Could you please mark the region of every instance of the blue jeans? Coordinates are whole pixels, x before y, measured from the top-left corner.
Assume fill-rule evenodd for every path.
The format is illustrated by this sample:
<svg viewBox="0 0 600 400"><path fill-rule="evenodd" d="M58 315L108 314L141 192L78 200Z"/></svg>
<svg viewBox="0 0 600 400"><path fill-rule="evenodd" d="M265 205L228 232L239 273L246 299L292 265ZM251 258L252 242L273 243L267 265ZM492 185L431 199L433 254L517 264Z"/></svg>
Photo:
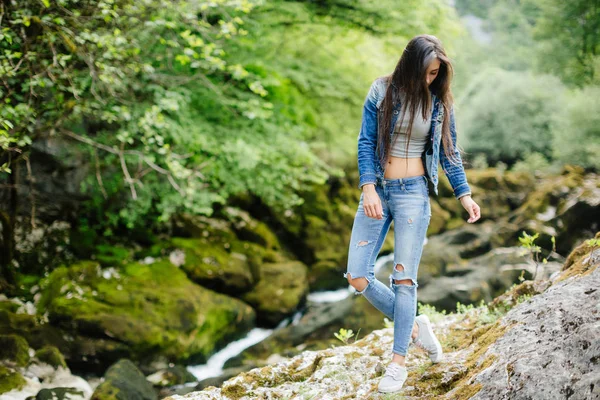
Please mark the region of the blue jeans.
<svg viewBox="0 0 600 400"><path fill-rule="evenodd" d="M381 200L383 212L383 219L370 218L364 213L362 193L355 217L350 240L347 270L343 277L366 278L368 283L364 290L354 293L364 295L370 303L390 319L394 321L394 337L393 352L406 357L417 309L417 274L427 230L431 216L431 208L429 198L429 189L426 177L422 175L396 179L378 178L375 188ZM392 221L394 221L394 267L390 279L389 287L375 278L374 268L376 260ZM394 280L409 280L413 283L395 283Z"/></svg>

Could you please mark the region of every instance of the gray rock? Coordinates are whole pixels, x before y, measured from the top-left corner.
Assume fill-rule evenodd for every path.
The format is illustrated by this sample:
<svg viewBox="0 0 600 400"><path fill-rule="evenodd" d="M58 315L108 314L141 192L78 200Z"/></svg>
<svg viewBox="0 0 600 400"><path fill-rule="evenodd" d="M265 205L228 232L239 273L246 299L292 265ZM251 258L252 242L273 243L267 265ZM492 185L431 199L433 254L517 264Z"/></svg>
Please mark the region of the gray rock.
<svg viewBox="0 0 600 400"><path fill-rule="evenodd" d="M127 400L156 400L158 397L150 382L148 382L142 372L129 359L121 359L110 367L106 372L105 377L105 381L100 384L93 393L92 398L100 400L108 399Z"/></svg>
<svg viewBox="0 0 600 400"><path fill-rule="evenodd" d="M494 363L475 377L474 381L483 384L482 388L471 400L517 399L600 399L600 305L600 269L596 268L588 275L580 278L574 277L557 283L544 292L508 312L503 319L507 324L513 321L519 323L487 349L498 356Z"/></svg>

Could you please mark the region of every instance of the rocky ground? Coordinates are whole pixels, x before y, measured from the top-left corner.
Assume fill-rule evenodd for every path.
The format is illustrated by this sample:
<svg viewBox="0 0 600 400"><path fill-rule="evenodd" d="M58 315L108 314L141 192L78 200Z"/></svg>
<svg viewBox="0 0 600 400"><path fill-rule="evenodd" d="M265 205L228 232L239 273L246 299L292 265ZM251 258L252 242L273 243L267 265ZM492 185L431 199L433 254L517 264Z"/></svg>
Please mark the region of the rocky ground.
<svg viewBox="0 0 600 400"><path fill-rule="evenodd" d="M600 268L600 247L584 242L569 255L562 269L546 280L521 282L487 305L466 307L455 314L436 313L430 306L420 310L429 315L445 351L445 360L433 365L422 350L411 346L407 360L409 376L400 394L381 395L376 392L377 384L391 355L392 328L377 330L360 340L321 351L306 351L285 361L248 371L226 381L220 388L210 387L200 392L171 396L166 400L201 399L393 399L595 399L600 397ZM595 238L600 239L600 231Z"/></svg>

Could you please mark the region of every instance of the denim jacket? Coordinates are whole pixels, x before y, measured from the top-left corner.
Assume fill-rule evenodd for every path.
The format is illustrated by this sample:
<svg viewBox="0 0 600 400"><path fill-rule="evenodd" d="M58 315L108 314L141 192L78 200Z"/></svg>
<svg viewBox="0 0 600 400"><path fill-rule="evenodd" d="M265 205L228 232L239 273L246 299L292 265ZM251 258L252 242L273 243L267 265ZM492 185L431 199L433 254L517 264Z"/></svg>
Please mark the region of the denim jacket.
<svg viewBox="0 0 600 400"><path fill-rule="evenodd" d="M441 145L442 131L442 123L444 115L444 110L439 99L435 94L431 93L433 105L432 123L429 134L430 138L421 158L424 164L427 178L433 185L435 194L438 195L438 162L440 162L457 199L471 193L462 164L462 160L456 146L456 130L453 107L451 108L450 121L450 130L456 158L460 165L453 165L446 156ZM358 137L358 154L359 188L368 183L375 184L384 177L384 171L377 155L377 138L378 116L382 115L380 108L385 95L386 85L384 78L379 77L373 82L366 97L364 104L361 128ZM390 139L392 139L393 130L400 113L401 105L399 101L393 111L391 124Z"/></svg>

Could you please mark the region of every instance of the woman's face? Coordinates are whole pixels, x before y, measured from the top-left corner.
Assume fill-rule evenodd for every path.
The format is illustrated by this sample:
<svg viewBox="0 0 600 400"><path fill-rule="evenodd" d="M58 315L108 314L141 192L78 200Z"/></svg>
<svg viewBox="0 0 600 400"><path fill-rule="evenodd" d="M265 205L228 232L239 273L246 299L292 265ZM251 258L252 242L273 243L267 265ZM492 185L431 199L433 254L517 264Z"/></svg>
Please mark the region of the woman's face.
<svg viewBox="0 0 600 400"><path fill-rule="evenodd" d="M426 81L428 86L434 81L438 74L440 66L440 62L439 59L435 58L430 64L427 69L426 74Z"/></svg>

